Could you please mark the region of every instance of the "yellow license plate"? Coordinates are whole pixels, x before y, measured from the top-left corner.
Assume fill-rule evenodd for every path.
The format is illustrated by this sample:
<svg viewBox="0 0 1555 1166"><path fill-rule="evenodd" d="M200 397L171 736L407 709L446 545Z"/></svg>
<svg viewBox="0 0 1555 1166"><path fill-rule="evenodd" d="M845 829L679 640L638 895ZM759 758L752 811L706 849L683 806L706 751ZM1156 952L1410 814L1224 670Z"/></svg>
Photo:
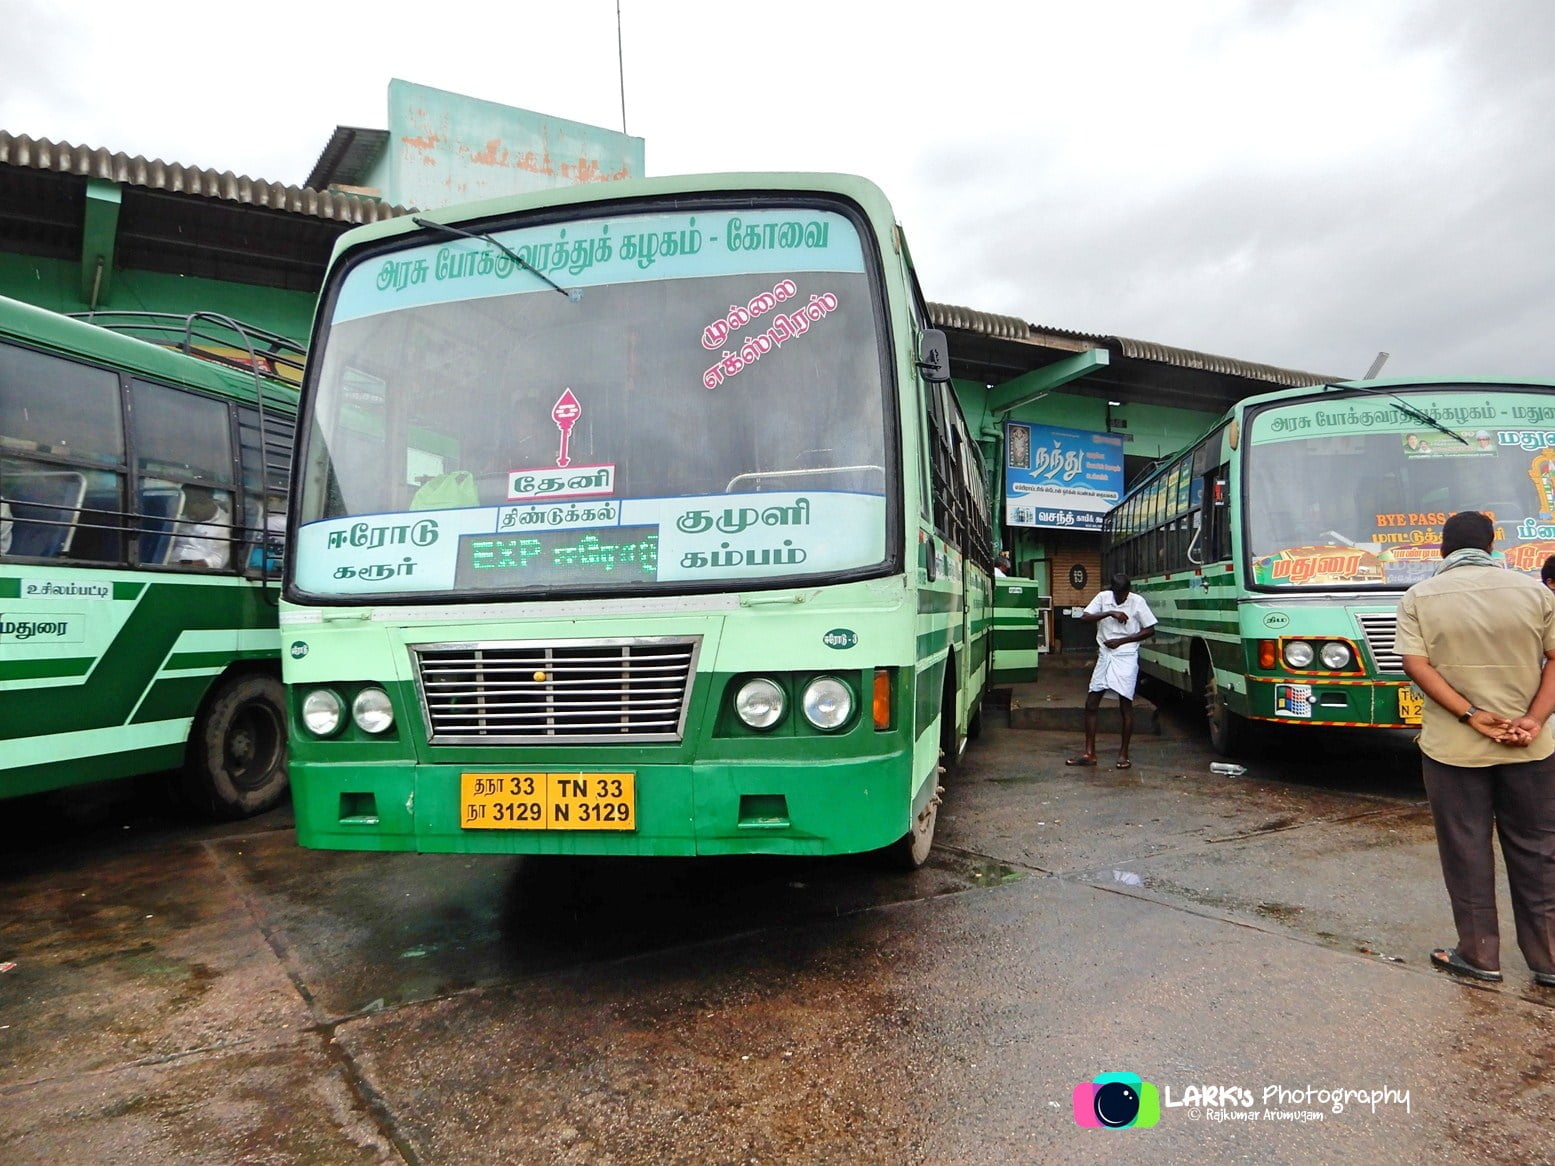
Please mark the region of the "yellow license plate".
<svg viewBox="0 0 1555 1166"><path fill-rule="evenodd" d="M461 773L460 824L463 829L524 830L636 830L635 775L629 772L554 773L538 772L490 773Z"/></svg>
<svg viewBox="0 0 1555 1166"><path fill-rule="evenodd" d="M1412 685L1404 685L1397 690L1398 714L1401 721L1408 724L1420 724L1422 718L1424 699L1422 694Z"/></svg>

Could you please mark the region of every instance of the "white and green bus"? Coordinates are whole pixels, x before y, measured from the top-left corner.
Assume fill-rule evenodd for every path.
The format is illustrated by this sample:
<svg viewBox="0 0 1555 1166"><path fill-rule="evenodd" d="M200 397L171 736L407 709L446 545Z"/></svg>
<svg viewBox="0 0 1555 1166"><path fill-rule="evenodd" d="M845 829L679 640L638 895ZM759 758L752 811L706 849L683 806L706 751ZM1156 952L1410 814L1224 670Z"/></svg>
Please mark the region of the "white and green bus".
<svg viewBox="0 0 1555 1166"><path fill-rule="evenodd" d="M1143 674L1204 700L1213 748L1230 756L1247 749L1254 726L1406 729L1419 724L1422 698L1405 677L1394 642L1397 603L1404 590L1437 567L1442 523L1453 512L1476 509L1493 515L1506 566L1536 575L1555 544L1555 383L1389 380L1312 386L1247 398L1228 412L1204 436L1136 482L1104 523L1104 573L1127 572L1161 621L1140 654Z"/></svg>
<svg viewBox="0 0 1555 1166"><path fill-rule="evenodd" d="M189 801L216 816L237 817L273 807L286 793L285 734L277 624L279 558L302 350L294 343L219 316L113 313L99 325L0 298L0 798L108 779L177 770Z"/></svg>
<svg viewBox="0 0 1555 1166"><path fill-rule="evenodd" d="M358 228L339 239L321 299L302 399L282 620L298 839L320 848L599 855L815 855L882 850L916 866L929 852L941 791L938 776L976 730L991 663L991 529L982 462L951 389L943 334L929 328L905 242L879 189L848 176L760 174L621 181L470 205Z"/></svg>

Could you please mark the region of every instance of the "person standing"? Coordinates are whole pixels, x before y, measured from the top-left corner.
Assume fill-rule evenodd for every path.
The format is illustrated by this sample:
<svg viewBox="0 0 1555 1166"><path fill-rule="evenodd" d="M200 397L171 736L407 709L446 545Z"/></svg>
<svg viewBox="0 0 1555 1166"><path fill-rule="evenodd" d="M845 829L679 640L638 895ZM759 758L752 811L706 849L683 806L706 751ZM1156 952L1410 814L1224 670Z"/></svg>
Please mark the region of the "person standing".
<svg viewBox="0 0 1555 1166"><path fill-rule="evenodd" d="M1014 571L1010 554L1008 550L1000 550L996 556L994 566L994 573L996 577L1007 577L1013 575Z"/></svg>
<svg viewBox="0 0 1555 1166"><path fill-rule="evenodd" d="M1084 712L1084 752L1065 761L1069 766L1093 766L1097 765L1096 740L1100 702L1107 691L1113 691L1119 698L1120 724L1120 746L1116 769L1131 768L1130 747L1133 725L1133 701L1139 672L1139 643L1153 636L1157 621L1147 602L1131 589L1131 581L1126 574L1116 573L1110 579L1110 590L1099 592L1086 607L1080 618L1084 622L1097 624L1098 659L1089 683Z"/></svg>
<svg viewBox="0 0 1555 1166"><path fill-rule="evenodd" d="M1433 949L1430 959L1438 969L1482 981L1502 981L1492 831L1500 835L1519 946L1538 986L1555 987L1555 741L1547 722L1555 707L1555 647L1555 594L1533 578L1505 568L1491 556L1495 529L1489 516L1473 511L1453 514L1442 527L1442 562L1433 577L1411 586L1399 603L1396 642L1406 674L1426 697L1421 728L1422 773L1436 829L1440 861L1458 935L1456 947Z"/></svg>

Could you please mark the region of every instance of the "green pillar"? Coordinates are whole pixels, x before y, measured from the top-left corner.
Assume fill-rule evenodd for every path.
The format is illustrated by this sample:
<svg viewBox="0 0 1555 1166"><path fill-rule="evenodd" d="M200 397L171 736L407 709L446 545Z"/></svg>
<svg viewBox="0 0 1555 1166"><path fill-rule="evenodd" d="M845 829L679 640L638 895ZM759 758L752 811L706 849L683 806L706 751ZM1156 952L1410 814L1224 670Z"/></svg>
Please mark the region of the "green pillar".
<svg viewBox="0 0 1555 1166"><path fill-rule="evenodd" d="M87 184L82 236L81 271L81 300L89 310L95 310L108 298L114 262L117 228L121 202L121 190L119 184L89 177Z"/></svg>

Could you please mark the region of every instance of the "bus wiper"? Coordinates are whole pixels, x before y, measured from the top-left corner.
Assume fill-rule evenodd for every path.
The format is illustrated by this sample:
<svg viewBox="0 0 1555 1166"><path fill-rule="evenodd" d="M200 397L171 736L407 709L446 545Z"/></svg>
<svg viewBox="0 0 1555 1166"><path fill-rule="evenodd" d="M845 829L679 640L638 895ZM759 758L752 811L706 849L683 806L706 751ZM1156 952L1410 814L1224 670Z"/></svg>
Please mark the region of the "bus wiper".
<svg viewBox="0 0 1555 1166"><path fill-rule="evenodd" d="M421 227L459 237L472 239L486 243L498 249L521 268L528 271L573 302L581 301L582 290L564 288L503 243L488 234L471 232L446 224L419 217L412 217L412 222Z"/></svg>
<svg viewBox="0 0 1555 1166"><path fill-rule="evenodd" d="M1468 439L1448 428L1432 416L1407 404L1395 393L1390 400L1400 411L1411 417L1428 425L1465 445L1470 445ZM1324 391L1332 391L1348 387L1369 393L1387 392L1387 389L1360 384L1345 386L1337 384L1324 384Z"/></svg>
<svg viewBox="0 0 1555 1166"><path fill-rule="evenodd" d="M1444 434L1448 435L1464 445L1469 445L1469 440L1447 427L1430 415L1409 405L1396 395L1392 399L1392 403L1401 411L1415 419L1427 424Z"/></svg>

